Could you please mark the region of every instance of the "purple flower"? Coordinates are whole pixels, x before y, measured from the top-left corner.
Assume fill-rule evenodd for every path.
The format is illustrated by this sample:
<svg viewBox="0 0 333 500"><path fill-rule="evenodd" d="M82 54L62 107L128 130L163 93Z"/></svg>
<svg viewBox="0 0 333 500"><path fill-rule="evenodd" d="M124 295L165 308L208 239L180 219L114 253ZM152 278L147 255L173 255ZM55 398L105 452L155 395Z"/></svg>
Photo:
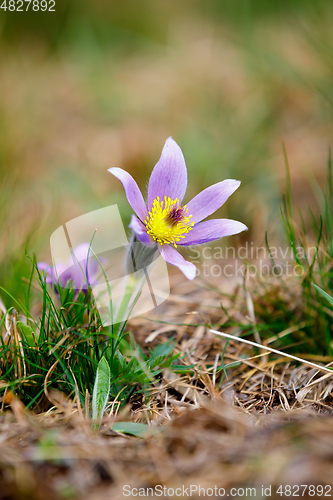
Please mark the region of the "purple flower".
<svg viewBox="0 0 333 500"><path fill-rule="evenodd" d="M175 141L171 137L167 139L160 158L153 170L149 182L148 188L147 205L138 186L129 173L120 168L110 168L109 172L119 179L122 183L128 200L136 215L132 215L130 227L143 244L149 246L156 244L163 258L169 263L178 267L188 279L193 279L197 273L195 265L185 260L176 250L177 245L182 246L197 245L235 234L248 229L242 222L226 219L215 219L201 222L222 206L229 197L240 185L240 181L228 179L211 186L201 192L185 205L181 205L187 188L187 171L183 153Z"/></svg>
<svg viewBox="0 0 333 500"><path fill-rule="evenodd" d="M54 266L41 262L37 264L39 270L44 271L46 276L46 284L58 285L64 288L72 288L76 290L84 290L93 285L98 284L97 276L99 265L97 261L93 256L88 243L82 243L75 248L68 264L62 263L58 263Z"/></svg>

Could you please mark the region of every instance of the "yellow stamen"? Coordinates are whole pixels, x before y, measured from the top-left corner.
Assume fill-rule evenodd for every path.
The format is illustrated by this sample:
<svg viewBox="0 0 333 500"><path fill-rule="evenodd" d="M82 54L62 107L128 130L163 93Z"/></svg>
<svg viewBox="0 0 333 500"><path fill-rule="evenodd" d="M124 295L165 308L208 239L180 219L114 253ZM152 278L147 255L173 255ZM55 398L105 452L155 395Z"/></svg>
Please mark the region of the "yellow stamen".
<svg viewBox="0 0 333 500"><path fill-rule="evenodd" d="M190 221L192 215L187 215L188 209L184 206L180 206L178 199L173 200L169 197L165 196L163 201L160 201L159 196L154 200L152 208L145 222L147 229L147 234L151 236L156 241L162 245L165 244L172 244L176 247L178 242L185 237L184 235L190 231L195 223Z"/></svg>

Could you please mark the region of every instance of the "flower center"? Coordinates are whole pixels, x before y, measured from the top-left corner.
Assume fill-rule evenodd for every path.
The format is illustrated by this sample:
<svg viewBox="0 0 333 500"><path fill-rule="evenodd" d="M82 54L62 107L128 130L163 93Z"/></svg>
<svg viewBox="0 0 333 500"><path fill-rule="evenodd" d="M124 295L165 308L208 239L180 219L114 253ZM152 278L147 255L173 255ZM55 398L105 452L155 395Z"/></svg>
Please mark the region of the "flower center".
<svg viewBox="0 0 333 500"><path fill-rule="evenodd" d="M147 233L156 241L162 245L165 244L173 244L176 248L178 243L185 234L192 230L194 223L190 221L192 215L187 215L188 210L185 206L181 206L178 199L173 200L165 196L163 201L160 201L159 196L154 200L152 208L145 222L147 229Z"/></svg>

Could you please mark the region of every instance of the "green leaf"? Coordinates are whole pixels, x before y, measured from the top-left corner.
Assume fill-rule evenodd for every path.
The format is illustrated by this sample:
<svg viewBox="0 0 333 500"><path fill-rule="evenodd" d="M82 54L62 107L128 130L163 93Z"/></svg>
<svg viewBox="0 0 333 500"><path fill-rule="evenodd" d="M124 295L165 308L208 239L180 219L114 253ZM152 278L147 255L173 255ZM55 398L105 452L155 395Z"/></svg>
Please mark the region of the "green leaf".
<svg viewBox="0 0 333 500"><path fill-rule="evenodd" d="M112 426L112 430L117 432L121 432L126 434L130 434L139 437L144 437L145 434L151 429L148 425L140 423L128 422L117 422Z"/></svg>
<svg viewBox="0 0 333 500"><path fill-rule="evenodd" d="M103 356L99 362L96 374L96 378L93 391L92 408L92 420L100 420L103 416L106 405L107 404L110 390L110 370L109 365L104 356ZM94 431L95 430L99 429L100 425L96 423L93 427Z"/></svg>
<svg viewBox="0 0 333 500"><path fill-rule="evenodd" d="M171 365L169 369L173 372L176 373L186 373L192 371L193 368L196 367L196 364L191 364L193 365Z"/></svg>
<svg viewBox="0 0 333 500"><path fill-rule="evenodd" d="M333 297L331 296L321 288L317 285L314 282L313 285L316 289L330 304L333 308Z"/></svg>
<svg viewBox="0 0 333 500"><path fill-rule="evenodd" d="M36 343L35 338L36 340L36 334L34 330L28 325L18 320L17 325L22 335L23 335L26 341L30 347L36 347Z"/></svg>
<svg viewBox="0 0 333 500"><path fill-rule="evenodd" d="M165 343L162 343L158 344L152 352L152 357L156 359L163 356L169 356L172 352L174 348L176 343L174 342L169 342Z"/></svg>

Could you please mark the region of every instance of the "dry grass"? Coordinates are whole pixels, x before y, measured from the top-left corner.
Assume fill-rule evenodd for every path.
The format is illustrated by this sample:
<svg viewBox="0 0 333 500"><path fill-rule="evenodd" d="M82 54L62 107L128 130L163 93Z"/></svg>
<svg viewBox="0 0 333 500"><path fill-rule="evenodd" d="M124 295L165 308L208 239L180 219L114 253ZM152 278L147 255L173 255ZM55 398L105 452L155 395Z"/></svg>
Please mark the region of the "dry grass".
<svg viewBox="0 0 333 500"><path fill-rule="evenodd" d="M161 432L142 439L123 436L112 431L110 419L99 434L92 435L74 408L69 413L54 411L46 415L28 416L16 409L15 415L20 419L15 424L9 412L1 418L1 498L51 498L75 497L89 499L122 498L122 485L147 488L162 484L171 489L181 486L199 485L205 488L217 486L227 489L239 486L253 486L260 492L261 485L272 485L273 492L282 484L331 484L331 472L333 429L332 418L327 415L317 415L313 409L295 410L284 412L280 410L269 416L251 415L241 409L233 407L222 399L212 402L202 401L199 408L177 406L177 414L163 428ZM279 497L273 493L272 498Z"/></svg>
<svg viewBox="0 0 333 500"><path fill-rule="evenodd" d="M117 404L112 404L108 409L100 431L93 433L84 408L75 400L68 400L61 393L51 392L49 397L54 406L47 412L38 415L28 412L19 400L7 392L0 428L0 499L82 498L94 500L108 498L123 498L123 485L146 488L162 485L171 488L199 485L204 488L217 486L228 490L233 487L255 487L260 498L261 485L272 486L272 498L279 498L274 492L282 484L330 484L333 453L332 384L330 375L302 365L296 366L283 358L256 352L250 347L232 341L228 343L223 358L228 378L222 378L221 355L226 341L210 332L211 323L222 325L226 318L220 306L220 294L180 280L177 272L173 277L173 293L165 304L146 318L137 318L130 323L130 329L142 347L177 336L176 350L181 351L185 363L197 365L188 375L178 376L166 370L146 397L135 396L129 405L120 411ZM114 422L126 420L149 423L152 432L143 438L129 437L111 430ZM237 287L237 294L222 301L230 313L244 324L252 320L243 307L246 302L242 287ZM330 360L316 356L315 362L324 364ZM161 324L160 318L167 318L169 324Z"/></svg>

